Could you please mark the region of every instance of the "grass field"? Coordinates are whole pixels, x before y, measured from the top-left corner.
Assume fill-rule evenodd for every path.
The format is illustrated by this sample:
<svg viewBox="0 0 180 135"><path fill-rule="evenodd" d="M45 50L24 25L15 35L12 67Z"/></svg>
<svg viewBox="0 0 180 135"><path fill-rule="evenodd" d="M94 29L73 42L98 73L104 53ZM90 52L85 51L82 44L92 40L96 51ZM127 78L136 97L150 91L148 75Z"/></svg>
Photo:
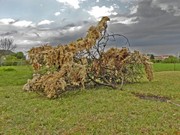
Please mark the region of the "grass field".
<svg viewBox="0 0 180 135"><path fill-rule="evenodd" d="M154 70L155 72L164 71L180 71L180 63L174 63L176 64L168 63L155 63L154 66Z"/></svg>
<svg viewBox="0 0 180 135"><path fill-rule="evenodd" d="M155 72L155 78L151 83L144 80L140 83L130 84L126 85L123 90L114 90L110 88L102 87L80 91L81 90L70 91L65 93L59 98L54 100L50 100L33 92L25 92L22 90L22 86L31 75L32 71L30 67L22 66L24 67L0 67L0 135L37 135L44 134L42 135L75 134L100 134L104 135L115 134L139 135L150 134L161 134L166 135L180 134L180 107L178 106L180 103L180 71L167 71L166 65L154 65L154 71L163 71L161 72ZM137 94L146 96L150 95L157 96L160 98L147 98L141 99L133 94ZM167 102L161 99L161 98L170 100L172 102Z"/></svg>

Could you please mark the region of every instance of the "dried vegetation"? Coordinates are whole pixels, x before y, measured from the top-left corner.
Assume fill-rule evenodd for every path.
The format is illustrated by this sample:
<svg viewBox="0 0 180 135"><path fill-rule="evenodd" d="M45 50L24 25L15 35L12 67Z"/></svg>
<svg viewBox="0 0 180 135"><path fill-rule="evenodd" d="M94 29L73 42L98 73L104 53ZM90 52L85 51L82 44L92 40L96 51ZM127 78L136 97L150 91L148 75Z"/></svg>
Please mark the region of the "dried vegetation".
<svg viewBox="0 0 180 135"><path fill-rule="evenodd" d="M130 83L139 81L142 76L142 66L143 64L148 80L150 81L153 79L152 64L146 57L138 52L139 51L130 52L128 48L111 48L105 52L108 41L112 38L115 39L115 36L120 36L128 39L122 35L116 34L109 35L106 31L107 27L107 23L110 19L108 17L104 17L98 22L97 26L92 26L88 29L87 34L84 38L79 39L66 45L61 45L54 47L47 45L31 49L28 53L30 62L32 65L35 72L32 79L27 81L23 89L27 91L35 91L44 93L48 98L55 98L63 92L73 87L77 87L78 86L84 89L85 86L94 85L102 85L109 86L115 88L120 84L121 89L124 83Z"/></svg>

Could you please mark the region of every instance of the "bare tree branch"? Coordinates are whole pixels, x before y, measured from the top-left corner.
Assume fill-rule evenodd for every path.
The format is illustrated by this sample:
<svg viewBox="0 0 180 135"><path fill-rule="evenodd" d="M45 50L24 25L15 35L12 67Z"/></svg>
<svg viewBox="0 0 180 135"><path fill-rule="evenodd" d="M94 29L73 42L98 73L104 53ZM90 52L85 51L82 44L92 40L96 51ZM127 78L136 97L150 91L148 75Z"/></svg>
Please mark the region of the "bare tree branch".
<svg viewBox="0 0 180 135"><path fill-rule="evenodd" d="M0 40L0 49L3 50L8 50L12 51L17 47L16 44L13 44L14 40L11 38L3 38L1 39Z"/></svg>

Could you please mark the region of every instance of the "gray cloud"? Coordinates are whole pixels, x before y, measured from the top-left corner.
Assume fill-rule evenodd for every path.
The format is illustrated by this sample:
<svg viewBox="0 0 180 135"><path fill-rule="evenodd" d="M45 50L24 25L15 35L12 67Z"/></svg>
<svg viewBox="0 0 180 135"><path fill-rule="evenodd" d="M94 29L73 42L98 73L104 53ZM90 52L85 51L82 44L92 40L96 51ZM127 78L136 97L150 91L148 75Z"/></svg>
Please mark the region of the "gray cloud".
<svg viewBox="0 0 180 135"><path fill-rule="evenodd" d="M9 36L13 37L14 38L14 42L16 43L18 47L17 50L21 50L26 51L34 46L40 46L48 43L54 46L57 45L62 44L66 44L73 41L78 39L79 38L84 36L89 27L92 23L88 21L80 21L76 23L71 23L64 26L53 26L53 23L50 27L49 25L49 28L36 25L38 26L34 27L16 27L12 25L3 25L3 27L2 28L0 24L0 28L2 29L0 33L0 37Z"/></svg>
<svg viewBox="0 0 180 135"><path fill-rule="evenodd" d="M0 37L1 35L2 37L5 36L10 36L18 33L18 31L14 30L11 31L2 33L0 33Z"/></svg>
<svg viewBox="0 0 180 135"><path fill-rule="evenodd" d="M137 11L137 12L131 15L126 15L126 17L136 17L139 23L135 23L130 25L121 24L121 23L117 24L113 24L110 26L110 30L113 31L122 33L128 37L131 43L132 47L139 49L147 53L147 49L151 50L149 51L151 52L165 54L174 53L174 54L180 51L180 37L179 39L180 31L180 16L176 16L171 13L167 11L162 9L158 4L160 4L163 2L163 4L167 4L168 6L169 1L159 1L157 0L158 2L151 0L143 0L145 1L141 1L136 5L138 6ZM176 3L180 4L180 1L173 1ZM122 14L121 16L118 17L122 17Z"/></svg>
<svg viewBox="0 0 180 135"><path fill-rule="evenodd" d="M152 18L164 15L165 13L166 15L166 11L164 11L155 5L153 5L152 0L145 0L147 1L142 1L138 3L137 13L134 14L136 15L143 18Z"/></svg>
<svg viewBox="0 0 180 135"><path fill-rule="evenodd" d="M166 11L176 16L180 16L180 4L179 0L170 0L172 1L168 0L153 0L153 2L154 4L159 6L161 9Z"/></svg>

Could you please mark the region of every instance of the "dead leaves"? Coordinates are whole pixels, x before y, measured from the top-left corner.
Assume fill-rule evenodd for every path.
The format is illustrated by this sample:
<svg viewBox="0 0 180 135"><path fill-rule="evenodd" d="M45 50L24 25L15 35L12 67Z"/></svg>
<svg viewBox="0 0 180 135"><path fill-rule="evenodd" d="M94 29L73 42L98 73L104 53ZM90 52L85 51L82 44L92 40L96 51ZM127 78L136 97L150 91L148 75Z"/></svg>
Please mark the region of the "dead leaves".
<svg viewBox="0 0 180 135"><path fill-rule="evenodd" d="M68 89L69 86L81 86L83 89L85 86L85 82L89 81L90 82L98 82L98 84L105 84L105 86L113 86L114 89L117 83L123 81L130 81L126 78L132 78L132 76L135 72L131 69L129 65L134 66L139 64L143 64L145 68L146 73L149 80L153 79L152 65L147 58L143 55L136 51L132 53L126 48L119 49L115 48L111 48L105 52L99 52L101 57L97 58L89 58L85 55L75 58L78 53L83 51L87 52L95 46L98 39L102 38L103 32L105 32L107 27L107 23L110 19L108 17L104 17L98 22L97 26L92 26L88 29L87 34L84 38L81 38L76 41L72 42L67 45L60 45L56 47L53 47L49 45L45 45L40 47L32 48L28 53L30 62L32 66L36 73L30 81L30 78L24 86L23 89L27 91L32 91L41 92L49 98L54 98ZM45 68L46 73L41 74L37 73Z"/></svg>

